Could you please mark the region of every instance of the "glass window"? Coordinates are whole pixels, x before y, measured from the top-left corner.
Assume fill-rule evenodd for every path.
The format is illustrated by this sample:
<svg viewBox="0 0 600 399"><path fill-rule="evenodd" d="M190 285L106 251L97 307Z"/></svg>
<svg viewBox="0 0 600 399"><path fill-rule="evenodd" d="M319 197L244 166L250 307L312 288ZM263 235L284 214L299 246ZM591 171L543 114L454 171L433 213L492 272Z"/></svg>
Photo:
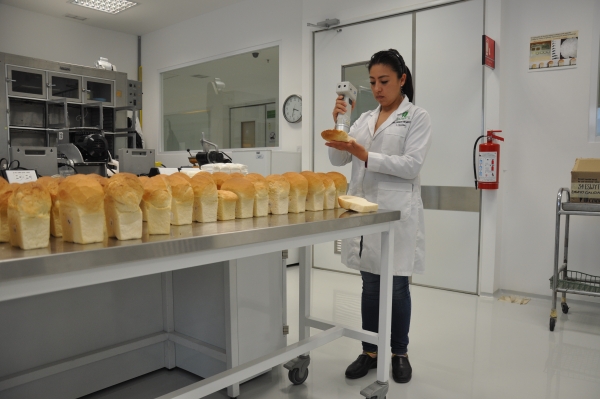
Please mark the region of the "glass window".
<svg viewBox="0 0 600 399"><path fill-rule="evenodd" d="M342 68L342 81L350 81L358 91L356 105L351 115L351 123L353 123L359 118L362 113L375 109L379 105L373 96L370 86L368 66L368 62L344 66Z"/></svg>
<svg viewBox="0 0 600 399"><path fill-rule="evenodd" d="M184 151L188 148L193 149L201 149L200 140L204 131L206 139L214 143L221 149L275 147L279 146L278 118L279 70L279 47L275 46L168 71L161 74L162 87L163 143L163 151Z"/></svg>

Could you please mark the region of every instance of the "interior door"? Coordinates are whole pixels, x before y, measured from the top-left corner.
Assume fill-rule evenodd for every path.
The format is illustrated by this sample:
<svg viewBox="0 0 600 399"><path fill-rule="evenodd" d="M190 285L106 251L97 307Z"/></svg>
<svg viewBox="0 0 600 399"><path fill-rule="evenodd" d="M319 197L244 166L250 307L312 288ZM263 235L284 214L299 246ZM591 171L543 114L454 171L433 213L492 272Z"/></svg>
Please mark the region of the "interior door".
<svg viewBox="0 0 600 399"><path fill-rule="evenodd" d="M404 15L372 22L318 32L314 34L314 96L315 100L314 117L314 172L337 171L344 174L349 181L351 166L335 167L330 164L325 144L320 135L321 131L332 128L334 124L332 113L336 97L335 90L337 83L345 79L350 80L360 92L353 116L354 121L359 115L359 110L374 109L367 107L375 105L368 83L368 72L366 65L374 53L384 49L395 48L402 54L407 64L412 65L412 15ZM314 245L314 267L353 273L357 272L347 268L341 262L340 255L336 253L334 242Z"/></svg>
<svg viewBox="0 0 600 399"><path fill-rule="evenodd" d="M421 173L422 193L425 210L426 238L426 274L413 276L413 283L447 289L473 293L477 293L479 236L479 195L473 188L471 153L474 140L481 133L482 99L481 35L483 31L483 0L471 0L460 3L342 28L341 32L331 30L314 33L315 58L314 83L314 171L338 170L350 178L350 165L340 168L331 166L320 132L333 126L331 113L336 95L334 88L336 83L343 78L342 71L350 72L351 79L360 80L360 70L353 67L368 60L373 53L382 49L395 48L402 54L413 75L415 86L415 104L427 110L431 116L433 129L432 146ZM354 273L340 263L340 255L334 253L336 247L332 242L314 247L314 267ZM415 60L413 69L413 31ZM363 75L368 78L366 67Z"/></svg>

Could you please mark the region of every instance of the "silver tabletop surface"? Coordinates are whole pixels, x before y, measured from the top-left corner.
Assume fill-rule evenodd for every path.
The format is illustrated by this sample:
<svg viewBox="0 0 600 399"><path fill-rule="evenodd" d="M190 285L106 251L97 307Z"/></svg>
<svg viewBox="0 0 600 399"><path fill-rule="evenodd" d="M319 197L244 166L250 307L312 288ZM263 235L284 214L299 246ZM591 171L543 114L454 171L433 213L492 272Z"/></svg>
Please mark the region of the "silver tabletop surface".
<svg viewBox="0 0 600 399"><path fill-rule="evenodd" d="M400 220L400 212L384 210L370 213L359 213L339 209L294 214L274 215L209 223L195 223L184 226L171 226L170 235L149 235L144 222L142 239L122 241L108 237L104 242L84 245L66 242L59 238L50 237L50 244L46 249L22 250L7 243L0 244L0 282L11 280L45 276L89 269L135 261L165 257L187 253L206 251L267 242L304 236L319 233L324 233Z"/></svg>

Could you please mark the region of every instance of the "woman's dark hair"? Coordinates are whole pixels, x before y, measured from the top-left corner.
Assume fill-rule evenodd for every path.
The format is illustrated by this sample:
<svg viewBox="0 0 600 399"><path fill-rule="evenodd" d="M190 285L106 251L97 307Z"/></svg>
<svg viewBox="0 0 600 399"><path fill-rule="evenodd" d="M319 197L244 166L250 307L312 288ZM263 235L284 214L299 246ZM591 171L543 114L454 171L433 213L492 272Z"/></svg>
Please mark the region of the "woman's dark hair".
<svg viewBox="0 0 600 399"><path fill-rule="evenodd" d="M371 58L368 65L369 72L373 66L379 64L387 65L388 66L397 73L398 78L401 79L402 75L406 73L406 80L404 85L402 88L402 92L408 96L409 101L413 101L414 91L412 77L411 73L403 58L397 50L392 49L376 52Z"/></svg>

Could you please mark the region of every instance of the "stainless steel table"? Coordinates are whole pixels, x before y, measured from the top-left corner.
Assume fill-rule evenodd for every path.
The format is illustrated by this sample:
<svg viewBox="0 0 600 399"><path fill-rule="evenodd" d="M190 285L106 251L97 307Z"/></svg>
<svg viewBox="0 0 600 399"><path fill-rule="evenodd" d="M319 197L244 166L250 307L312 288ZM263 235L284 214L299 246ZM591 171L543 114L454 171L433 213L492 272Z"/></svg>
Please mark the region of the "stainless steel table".
<svg viewBox="0 0 600 399"><path fill-rule="evenodd" d="M287 361L286 367L290 369L290 380L295 383L303 382L310 359L307 352L343 336L370 342L385 348L389 343L391 324L391 304L393 237L392 222L399 220L400 211L381 211L363 214L337 209L318 212L280 215L185 226L172 226L171 235L149 236L145 230L142 240L120 241L110 239L102 243L86 245L67 243L59 239L52 239L49 248L25 251L11 247L7 244L0 245L0 301L4 301L47 293L176 270L283 250L302 246L300 264L300 342L176 391L160 398L199 398L233 385ZM314 318L310 314L311 266L313 244L368 234L382 234L381 292L379 334L354 329ZM381 351L378 361L377 381L360 392L367 398L383 398L387 392L390 358L389 351ZM311 337L310 327L324 330Z"/></svg>

